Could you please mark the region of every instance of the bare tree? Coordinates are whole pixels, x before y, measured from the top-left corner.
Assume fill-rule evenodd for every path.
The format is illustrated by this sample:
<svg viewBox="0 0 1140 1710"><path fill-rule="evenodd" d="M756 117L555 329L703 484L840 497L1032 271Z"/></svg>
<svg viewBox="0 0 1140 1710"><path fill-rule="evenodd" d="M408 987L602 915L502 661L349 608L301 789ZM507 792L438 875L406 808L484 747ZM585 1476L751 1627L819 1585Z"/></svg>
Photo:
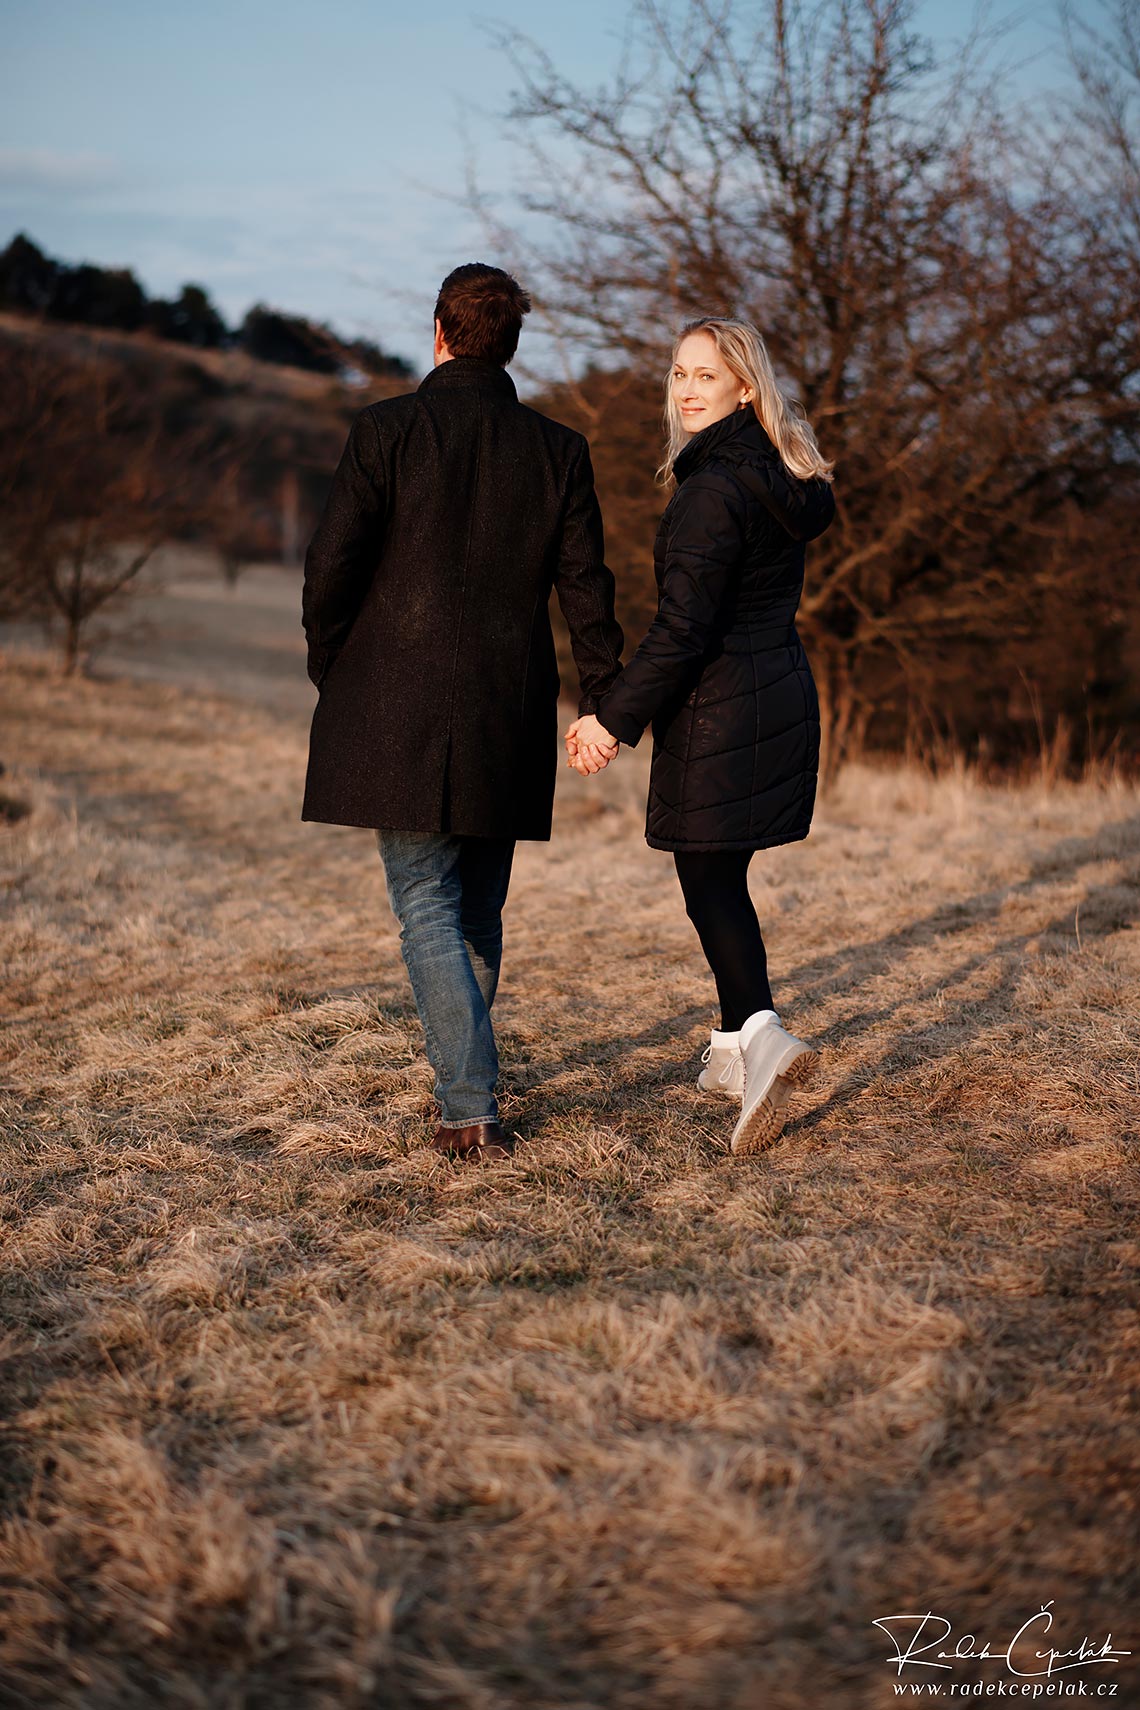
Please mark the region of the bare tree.
<svg viewBox="0 0 1140 1710"><path fill-rule="evenodd" d="M1081 389L1077 407L1089 448L1080 468L1079 513L1083 539L1080 591L1085 620L1095 625L1096 650L1091 667L1090 700L1102 708L1111 742L1113 721L1140 726L1140 537L1135 522L1140 493L1140 0L1105 0L1076 12L1066 3L1062 13L1077 89L1067 108L1064 146L1045 153L1044 191L1063 212L1071 272L1086 288L1073 290L1067 332Z"/></svg>
<svg viewBox="0 0 1140 1710"><path fill-rule="evenodd" d="M837 469L838 525L814 547L800 616L822 694L825 775L858 747L877 708L912 717L935 709L947 661L1035 639L1043 606L1071 581L1074 515L1122 420L1118 388L1136 377L1136 352L1117 329L1097 367L1089 371L1086 309L1099 288L1063 201L1027 169L1023 139L985 66L989 40L978 31L958 54L940 59L916 36L914 0L770 0L747 14L731 0L637 0L622 70L602 89L576 88L534 44L513 33L499 36L520 80L510 122L527 138L533 176L523 204L540 235L522 255L553 330L577 352L642 375L662 372L671 332L697 313L740 313L762 327L782 376L802 401Z"/></svg>
<svg viewBox="0 0 1140 1710"><path fill-rule="evenodd" d="M0 446L0 609L6 617L35 618L61 634L64 668L71 673L78 666L82 639L93 615L125 599L160 544L188 528L200 505L192 495L202 476L200 447L191 435L171 436L163 426L160 413L131 395L113 370L102 361L66 362L33 343L6 348Z"/></svg>
<svg viewBox="0 0 1140 1710"><path fill-rule="evenodd" d="M202 530L205 539L218 555L224 581L231 588L236 587L243 568L256 561L274 559L279 541L279 531L272 526L277 517L267 517L258 503L251 475L252 464L264 444L264 437L253 431L240 447L221 449L217 477L209 490ZM278 454L284 462L290 455L287 447Z"/></svg>

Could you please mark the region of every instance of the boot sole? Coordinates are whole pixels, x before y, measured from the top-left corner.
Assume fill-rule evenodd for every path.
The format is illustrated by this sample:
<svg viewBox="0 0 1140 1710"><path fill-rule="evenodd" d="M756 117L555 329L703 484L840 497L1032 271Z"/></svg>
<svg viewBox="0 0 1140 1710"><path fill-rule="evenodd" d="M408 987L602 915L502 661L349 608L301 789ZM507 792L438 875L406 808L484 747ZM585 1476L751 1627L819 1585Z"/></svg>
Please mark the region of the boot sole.
<svg viewBox="0 0 1140 1710"><path fill-rule="evenodd" d="M792 1092L809 1084L816 1074L819 1064L819 1052L810 1049L800 1052L776 1075L767 1093L759 1100L738 1132L734 1132L730 1150L737 1155L747 1155L763 1150L774 1142L782 1132Z"/></svg>

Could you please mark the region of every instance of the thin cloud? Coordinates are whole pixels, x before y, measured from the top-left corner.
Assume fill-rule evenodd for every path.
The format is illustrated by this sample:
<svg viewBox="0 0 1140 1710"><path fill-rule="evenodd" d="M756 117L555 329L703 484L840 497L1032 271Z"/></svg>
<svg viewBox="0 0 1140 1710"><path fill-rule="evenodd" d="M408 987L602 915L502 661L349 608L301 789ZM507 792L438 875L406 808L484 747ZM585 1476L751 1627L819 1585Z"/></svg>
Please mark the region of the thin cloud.
<svg viewBox="0 0 1140 1710"><path fill-rule="evenodd" d="M121 169L112 158L85 151L72 152L38 148L0 149L0 185L9 190L32 191L60 196L81 195L119 185L124 181Z"/></svg>

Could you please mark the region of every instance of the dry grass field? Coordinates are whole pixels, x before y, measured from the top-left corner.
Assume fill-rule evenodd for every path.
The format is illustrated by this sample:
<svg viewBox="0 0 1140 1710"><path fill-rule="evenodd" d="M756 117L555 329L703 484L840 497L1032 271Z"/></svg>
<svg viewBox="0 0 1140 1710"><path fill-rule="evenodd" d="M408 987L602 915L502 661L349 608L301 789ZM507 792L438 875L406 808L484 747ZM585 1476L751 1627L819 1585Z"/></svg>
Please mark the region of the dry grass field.
<svg viewBox="0 0 1140 1710"><path fill-rule="evenodd" d="M1034 1628L1018 1653L1104 1642L1139 1653L1138 1586L1140 792L1117 782L1004 789L897 770L851 769L820 809L809 841L758 855L752 877L781 1015L823 1050L823 1071L774 1149L748 1160L727 1153L732 1111L694 1087L713 997L668 861L640 837L646 756L636 751L591 783L563 772L552 844L520 846L499 1004L507 1124L525 1139L510 1166L467 1170L430 1154L431 1083L370 836L298 821L307 726L304 714L158 682L61 680L44 661L9 654L1 681L4 935L0 1294L0 1703L76 1710L439 1707L443 1710L844 1710L895 1701L891 1643L875 1619L929 1610L997 1652L1050 1599L1053 1631ZM1137 1655L1053 1678L1132 1706L1140 1703ZM902 1682L1009 1682L1003 1661L964 1659L943 1672L908 1666Z"/></svg>

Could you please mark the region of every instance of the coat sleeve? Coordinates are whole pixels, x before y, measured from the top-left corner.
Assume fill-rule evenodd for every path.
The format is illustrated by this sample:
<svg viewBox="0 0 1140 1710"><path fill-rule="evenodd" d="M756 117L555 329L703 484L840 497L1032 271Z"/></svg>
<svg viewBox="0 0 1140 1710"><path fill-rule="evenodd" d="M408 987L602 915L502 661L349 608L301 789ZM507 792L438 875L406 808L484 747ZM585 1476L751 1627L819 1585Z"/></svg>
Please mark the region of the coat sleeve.
<svg viewBox="0 0 1140 1710"><path fill-rule="evenodd" d="M804 481L790 473L778 458L765 458L760 466L756 491L760 500L793 538L803 542L813 540L825 532L835 515L835 503L831 484L819 477Z"/></svg>
<svg viewBox="0 0 1140 1710"><path fill-rule="evenodd" d="M583 437L570 471L554 585L569 632L572 651L580 682L579 715L595 711L599 697L619 673L624 636L614 612L615 581L604 561L604 533L588 446Z"/></svg>
<svg viewBox="0 0 1140 1710"><path fill-rule="evenodd" d="M380 479L380 445L378 429L369 409L355 417L320 521L310 543L305 559L302 616L308 647L307 670L312 681L318 686L341 648L360 609L378 560L383 527L384 495Z"/></svg>
<svg viewBox="0 0 1140 1710"><path fill-rule="evenodd" d="M645 729L665 704L690 688L745 558L746 505L734 483L712 475L693 475L680 488L670 518L658 611L639 647L597 709L597 717L610 734L635 747Z"/></svg>

